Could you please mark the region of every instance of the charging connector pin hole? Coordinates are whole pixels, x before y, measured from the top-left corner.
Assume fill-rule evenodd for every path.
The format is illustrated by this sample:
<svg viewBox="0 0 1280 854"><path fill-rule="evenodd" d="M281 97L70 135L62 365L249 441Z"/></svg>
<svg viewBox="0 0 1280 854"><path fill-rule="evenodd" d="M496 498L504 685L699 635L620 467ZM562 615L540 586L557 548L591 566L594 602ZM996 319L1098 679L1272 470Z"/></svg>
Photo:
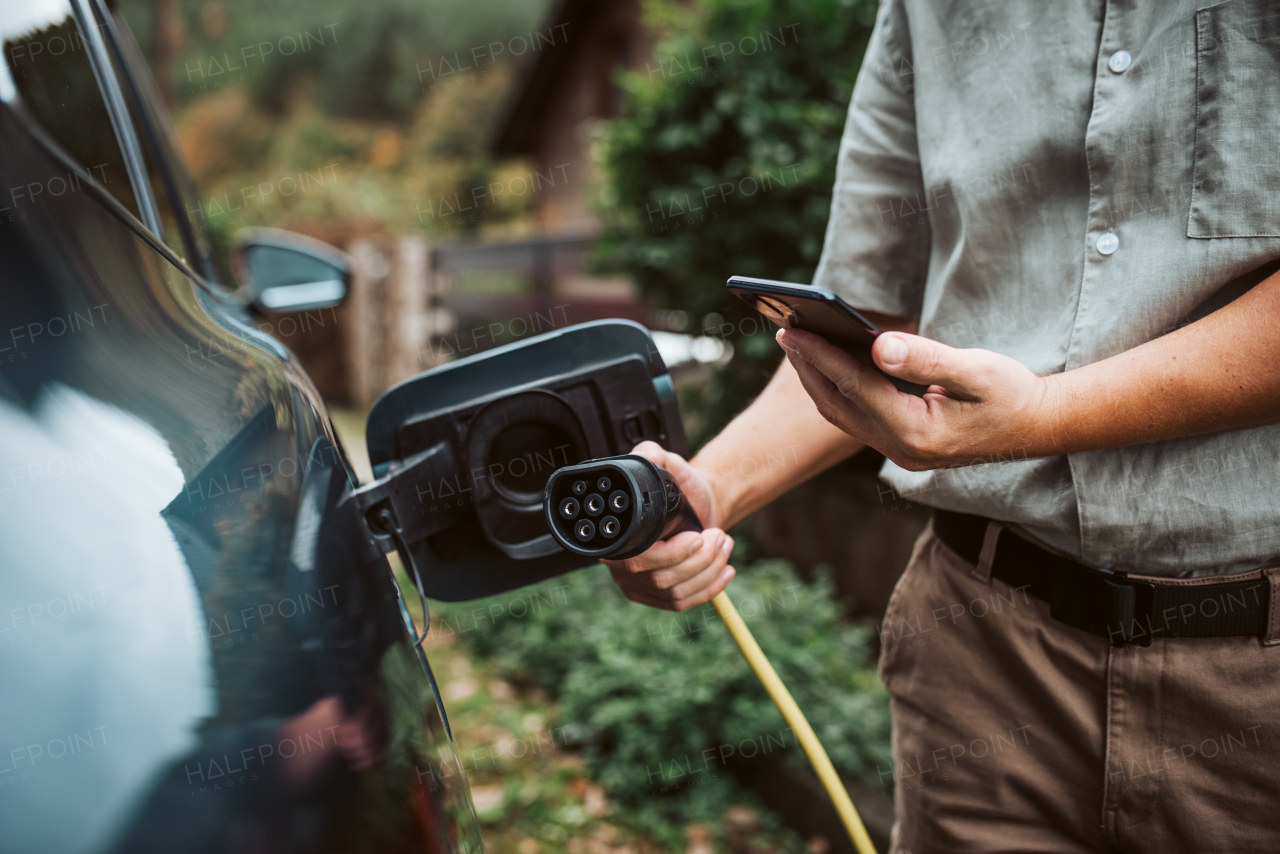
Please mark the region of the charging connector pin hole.
<svg viewBox="0 0 1280 854"><path fill-rule="evenodd" d="M562 516L567 519L572 519L577 517L580 508L577 500L571 497L567 497L561 502L559 510Z"/></svg>
<svg viewBox="0 0 1280 854"><path fill-rule="evenodd" d="M602 476L597 480L597 488L602 493L607 493L611 487L611 482L609 478Z"/></svg>
<svg viewBox="0 0 1280 854"><path fill-rule="evenodd" d="M623 490L617 490L609 494L608 505L611 510L619 513L627 510L630 504L630 497Z"/></svg>
<svg viewBox="0 0 1280 854"><path fill-rule="evenodd" d="M603 497L594 493L585 499L583 505L587 514L591 516L598 516L603 512L605 504Z"/></svg>
<svg viewBox="0 0 1280 854"><path fill-rule="evenodd" d="M580 496L586 493L588 486L587 482L582 480L573 482L572 491L574 495Z"/></svg>
<svg viewBox="0 0 1280 854"><path fill-rule="evenodd" d="M601 534L608 539L612 539L618 536L620 532L621 526L618 519L612 516L606 516L601 521L599 529Z"/></svg>
<svg viewBox="0 0 1280 854"><path fill-rule="evenodd" d="M585 543L593 538L596 532L595 525L588 519L581 519L575 524L574 531L575 537L580 541Z"/></svg>

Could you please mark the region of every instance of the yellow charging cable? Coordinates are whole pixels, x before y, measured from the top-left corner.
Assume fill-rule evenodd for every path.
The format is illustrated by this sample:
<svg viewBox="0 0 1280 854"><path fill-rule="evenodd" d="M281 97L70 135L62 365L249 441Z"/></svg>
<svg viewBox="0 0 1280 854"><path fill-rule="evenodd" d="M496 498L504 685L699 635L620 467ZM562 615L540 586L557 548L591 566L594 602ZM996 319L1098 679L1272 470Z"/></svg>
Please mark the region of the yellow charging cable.
<svg viewBox="0 0 1280 854"><path fill-rule="evenodd" d="M864 826L844 786L812 728L771 665L726 593L722 591L712 599L712 603L747 662L779 709L787 723L796 734L799 742L832 801L855 847L860 854L877 854Z"/></svg>

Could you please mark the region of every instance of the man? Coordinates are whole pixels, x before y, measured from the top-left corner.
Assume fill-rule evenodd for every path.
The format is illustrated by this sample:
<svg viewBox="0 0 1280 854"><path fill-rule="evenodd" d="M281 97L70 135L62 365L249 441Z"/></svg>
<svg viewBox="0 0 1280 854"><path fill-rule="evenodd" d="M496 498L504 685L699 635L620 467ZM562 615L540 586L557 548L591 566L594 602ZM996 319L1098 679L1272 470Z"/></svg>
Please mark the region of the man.
<svg viewBox="0 0 1280 854"><path fill-rule="evenodd" d="M1280 15L1261 0L1233 0L1206 8L1140 0L940 3L884 0L853 97L841 150L826 242L815 280L890 329L873 347L875 362L890 375L932 386L923 399L896 392L889 382L814 334L779 332L787 357L764 393L689 463L649 443L636 449L673 471L709 528L673 538L610 570L631 600L678 611L705 602L733 578L725 529L817 472L869 445L888 456L882 475L899 495L937 508L885 613L881 673L893 700L897 852L1280 851L1280 737L1280 415L1280 236ZM800 450L792 467L753 465L783 441ZM713 478L721 470L756 471L752 477Z"/></svg>

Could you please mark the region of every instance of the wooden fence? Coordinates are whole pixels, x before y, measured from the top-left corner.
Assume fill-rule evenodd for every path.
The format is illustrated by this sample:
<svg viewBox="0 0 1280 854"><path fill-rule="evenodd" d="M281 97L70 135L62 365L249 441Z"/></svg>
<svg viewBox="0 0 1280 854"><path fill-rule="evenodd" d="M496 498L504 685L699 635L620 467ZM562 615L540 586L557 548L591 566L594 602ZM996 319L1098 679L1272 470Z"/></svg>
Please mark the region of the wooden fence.
<svg viewBox="0 0 1280 854"><path fill-rule="evenodd" d="M651 320L626 282L593 276L584 271L585 260L593 242L591 238L556 238L497 244L478 244L432 247L419 236L366 235L349 240L344 247L352 259L353 281L347 300L339 308L264 319L274 333L295 352L327 400L364 410L390 386L450 360L567 325L610 317L621 317L644 322Z"/></svg>

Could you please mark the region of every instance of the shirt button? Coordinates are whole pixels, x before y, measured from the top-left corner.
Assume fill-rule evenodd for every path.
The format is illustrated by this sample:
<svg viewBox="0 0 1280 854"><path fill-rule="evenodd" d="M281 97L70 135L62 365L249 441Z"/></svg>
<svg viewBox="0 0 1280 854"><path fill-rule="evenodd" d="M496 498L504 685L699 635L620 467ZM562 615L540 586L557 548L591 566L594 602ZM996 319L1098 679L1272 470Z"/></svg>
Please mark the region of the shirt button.
<svg viewBox="0 0 1280 854"><path fill-rule="evenodd" d="M1099 253L1105 256L1113 254L1119 248L1119 238L1112 232L1107 232L1100 236L1096 242L1096 248Z"/></svg>
<svg viewBox="0 0 1280 854"><path fill-rule="evenodd" d="M1110 57L1108 62L1108 66L1111 71L1118 74L1122 73L1128 69L1132 62L1132 56L1127 50L1120 50L1113 53Z"/></svg>

